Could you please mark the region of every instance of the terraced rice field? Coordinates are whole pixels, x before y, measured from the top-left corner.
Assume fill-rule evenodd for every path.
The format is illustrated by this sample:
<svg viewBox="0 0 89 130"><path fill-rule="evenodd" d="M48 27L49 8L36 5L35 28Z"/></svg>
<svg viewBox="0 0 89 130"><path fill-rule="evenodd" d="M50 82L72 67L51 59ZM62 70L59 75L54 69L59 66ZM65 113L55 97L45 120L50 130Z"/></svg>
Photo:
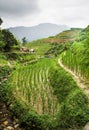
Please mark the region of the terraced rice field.
<svg viewBox="0 0 89 130"><path fill-rule="evenodd" d="M13 91L14 97L21 100L35 110L37 113L42 114L49 114L53 115L57 112L59 105L56 97L53 93L53 89L50 84L49 81L49 70L51 66L51 59L43 59L33 64L25 66L18 67L18 69L13 72L10 78L10 87L11 87Z"/></svg>

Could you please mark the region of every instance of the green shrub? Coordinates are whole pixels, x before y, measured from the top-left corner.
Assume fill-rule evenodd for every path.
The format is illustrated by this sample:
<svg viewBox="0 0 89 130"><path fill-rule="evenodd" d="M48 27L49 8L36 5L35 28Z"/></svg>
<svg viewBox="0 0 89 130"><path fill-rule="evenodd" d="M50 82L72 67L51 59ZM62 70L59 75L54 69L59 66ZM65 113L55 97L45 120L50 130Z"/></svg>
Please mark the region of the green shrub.
<svg viewBox="0 0 89 130"><path fill-rule="evenodd" d="M26 114L29 110L27 106L28 105L24 105L26 104L20 102L20 101L15 99L14 101L10 106L11 115L14 116L18 117L20 120L25 114L26 116Z"/></svg>
<svg viewBox="0 0 89 130"><path fill-rule="evenodd" d="M64 129L62 130L66 130L70 128L74 128L78 129L83 127L88 121L89 123L89 113L88 100L86 96L81 90L77 88L76 90L71 92L67 98L66 102L64 102L61 106L58 116L57 121L58 119L58 124L59 128Z"/></svg>
<svg viewBox="0 0 89 130"><path fill-rule="evenodd" d="M12 117L14 116L18 118L19 120L19 122L20 126L24 128L24 130L47 130L45 129L49 128L49 130L54 130L53 127L54 129L54 124L52 122L52 118L48 116L50 115L40 115L35 112L31 109L28 107L30 106L28 106L22 102L15 100L14 99L14 103L10 105L10 110Z"/></svg>
<svg viewBox="0 0 89 130"><path fill-rule="evenodd" d="M2 51L5 45L4 39L4 35L2 34L2 30L0 28L0 51Z"/></svg>
<svg viewBox="0 0 89 130"><path fill-rule="evenodd" d="M28 113L22 118L21 122L21 126L24 127L25 130L45 130L43 123L43 121L39 115L32 113L28 112L30 113Z"/></svg>
<svg viewBox="0 0 89 130"><path fill-rule="evenodd" d="M2 67L1 65L0 70L0 81L4 79L2 78L5 78L10 74L11 70L8 66L4 66Z"/></svg>
<svg viewBox="0 0 89 130"><path fill-rule="evenodd" d="M7 102L7 105L11 97L11 91L7 83L8 76L9 76L12 71L12 69L8 66L2 66L4 67L0 67L0 101ZM9 96L9 94L10 94L10 95Z"/></svg>
<svg viewBox="0 0 89 130"><path fill-rule="evenodd" d="M63 102L64 102L64 99L65 101L67 97L71 91L77 87L76 83L74 82L71 76L62 69L60 68L61 69L57 68L51 68L50 71L49 75L50 83L52 86L54 90L54 94L57 95L58 98L60 103Z"/></svg>

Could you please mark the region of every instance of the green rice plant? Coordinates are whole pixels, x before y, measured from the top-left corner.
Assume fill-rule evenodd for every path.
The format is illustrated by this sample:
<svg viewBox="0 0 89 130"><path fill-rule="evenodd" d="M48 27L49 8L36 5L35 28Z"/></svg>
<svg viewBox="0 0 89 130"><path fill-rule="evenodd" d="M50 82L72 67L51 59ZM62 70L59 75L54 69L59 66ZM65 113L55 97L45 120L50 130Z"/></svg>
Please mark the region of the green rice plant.
<svg viewBox="0 0 89 130"><path fill-rule="evenodd" d="M50 85L48 76L49 70L50 66L51 68L51 63L52 61L48 59L44 59L39 61L38 62L33 64L33 65L21 66L15 70L12 74L10 78L12 80L11 82L11 86L9 87L13 88L12 90L15 97L17 99L21 100L28 105L30 105L37 113L42 114L56 114L54 113L58 111L53 109L58 109L58 107L55 108L53 104L57 104L57 97L56 99L53 93L52 88Z"/></svg>
<svg viewBox="0 0 89 130"><path fill-rule="evenodd" d="M65 52L61 55L62 59L62 63L67 66L67 67L73 71L79 76L83 79L89 82L89 53L88 49L89 45L86 46L87 43L86 42L78 43L75 42L71 47L70 50L69 50Z"/></svg>

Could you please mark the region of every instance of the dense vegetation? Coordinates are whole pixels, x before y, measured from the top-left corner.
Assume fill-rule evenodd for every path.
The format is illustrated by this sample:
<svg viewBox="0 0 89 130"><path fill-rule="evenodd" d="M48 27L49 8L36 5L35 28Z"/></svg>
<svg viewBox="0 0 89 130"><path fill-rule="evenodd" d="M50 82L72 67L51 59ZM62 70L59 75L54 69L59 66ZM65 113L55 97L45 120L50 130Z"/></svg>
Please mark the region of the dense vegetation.
<svg viewBox="0 0 89 130"><path fill-rule="evenodd" d="M0 30L0 50L3 50L4 46L5 46L4 37L2 33L2 30Z"/></svg>
<svg viewBox="0 0 89 130"><path fill-rule="evenodd" d="M4 94L4 99L7 103L12 114L18 117L20 125L24 127L27 130L32 129L37 130L35 129L42 130L49 129L49 130L53 129L54 130L68 130L69 128L74 129L72 128L78 129L83 127L89 120L89 115L88 100L86 96L83 92L76 84L73 80L72 77L61 68L57 65L57 61L52 59L41 59L34 63L29 64L26 66L20 66L22 65L17 66L10 76L8 82L4 83L2 91L3 92L1 98ZM68 121L71 119L71 122Z"/></svg>
<svg viewBox="0 0 89 130"><path fill-rule="evenodd" d="M89 102L87 97L83 91L74 81L71 76L60 67L57 62L59 55L64 65L68 66L72 71L76 72L76 74L89 81L89 47L88 28L83 30L79 29L73 29L65 31L53 37L48 38L39 40L23 45L28 48L32 48L36 51L33 53L25 52L21 52L20 49L22 46L11 33L7 30L0 30L0 88L0 102L5 102L13 117L17 118L21 127L25 130L73 130L73 129L77 130L81 130L89 120Z"/></svg>
<svg viewBox="0 0 89 130"><path fill-rule="evenodd" d="M17 40L10 31L9 33L9 30L4 30L6 29L2 30L0 28L0 50L2 51L9 52L13 49L19 49L20 48L20 44L18 40L17 42Z"/></svg>
<svg viewBox="0 0 89 130"><path fill-rule="evenodd" d="M54 92L54 93L57 97L60 104L59 111L57 115L57 119L56 121L57 125L56 126L56 130L65 130L74 129L78 130L83 127L86 123L87 122L89 121L89 113L88 100L86 96L83 91L79 88L73 80L71 76L61 68L58 66L56 66L50 69L50 73L48 74L50 74L49 78L50 76L50 81L52 88L53 86Z"/></svg>
<svg viewBox="0 0 89 130"><path fill-rule="evenodd" d="M84 79L88 81L89 79L89 39L88 35L87 28L82 31L83 33L84 31L84 35L83 36L81 32L81 34L76 42L74 42L70 49L68 51L64 52L64 54L62 56L62 62L72 70L78 75L82 77ZM85 31L86 29L86 33ZM83 40L80 40L81 39Z"/></svg>

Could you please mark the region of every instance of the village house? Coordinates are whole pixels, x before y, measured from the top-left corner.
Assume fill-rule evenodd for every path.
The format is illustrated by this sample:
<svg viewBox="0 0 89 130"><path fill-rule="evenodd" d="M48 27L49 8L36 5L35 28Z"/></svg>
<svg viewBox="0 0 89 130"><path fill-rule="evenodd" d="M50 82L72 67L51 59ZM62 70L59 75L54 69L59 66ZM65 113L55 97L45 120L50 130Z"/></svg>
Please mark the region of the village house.
<svg viewBox="0 0 89 130"><path fill-rule="evenodd" d="M20 50L22 52L27 52L34 53L35 52L33 48L31 49L29 49L25 47L21 47Z"/></svg>

